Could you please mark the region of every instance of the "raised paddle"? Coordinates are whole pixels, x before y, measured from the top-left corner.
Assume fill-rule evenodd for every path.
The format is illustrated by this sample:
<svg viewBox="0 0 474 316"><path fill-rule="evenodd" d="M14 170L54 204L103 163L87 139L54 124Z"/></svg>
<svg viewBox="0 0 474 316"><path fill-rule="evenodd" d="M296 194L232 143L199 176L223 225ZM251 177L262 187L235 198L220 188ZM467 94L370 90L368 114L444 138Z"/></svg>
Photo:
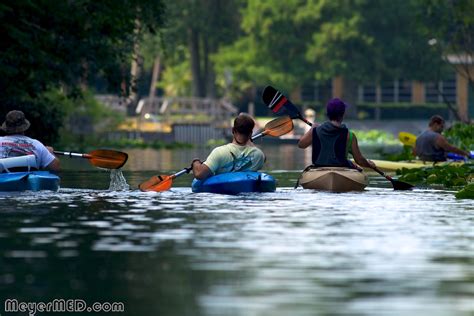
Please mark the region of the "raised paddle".
<svg viewBox="0 0 474 316"><path fill-rule="evenodd" d="M294 127L293 122L290 116L285 115L285 116L280 117L268 122L265 126L264 130L252 136L252 141L267 135L277 137L281 136L288 133L293 130Z"/></svg>
<svg viewBox="0 0 474 316"><path fill-rule="evenodd" d="M300 119L310 126L313 125L303 117L298 109L285 97L278 91L271 86L267 86L264 90L262 97L263 100L274 113L280 113L286 108L291 117L298 118ZM409 190L413 188L413 185L397 180L395 180L381 171L381 170L376 167L372 169L384 177L392 183L394 190Z"/></svg>
<svg viewBox="0 0 474 316"><path fill-rule="evenodd" d="M139 189L142 191L151 191L160 192L168 190L171 188L173 180L178 177L184 174L189 173L192 169L191 167L187 167L172 175L164 175L152 176L150 179L139 184ZM281 136L289 132L293 129L293 124L292 119L288 116L282 116L271 121L266 124L263 131L257 134L252 136L252 142L253 141L266 135L268 135L276 137Z"/></svg>
<svg viewBox="0 0 474 316"><path fill-rule="evenodd" d="M271 86L267 86L264 90L262 94L262 99L265 104L271 109L273 113L278 114L276 115L288 114L291 118L296 119L296 118L301 120L310 126L313 124L307 120L307 119L303 117L301 113L295 105L279 91Z"/></svg>
<svg viewBox="0 0 474 316"><path fill-rule="evenodd" d="M88 153L76 153L70 152L54 151L55 154L60 155L71 157L86 158L93 165L100 168L111 169L118 169L122 167L126 162L128 158L128 154L123 152L113 150L103 149L97 149L99 150L94 150Z"/></svg>

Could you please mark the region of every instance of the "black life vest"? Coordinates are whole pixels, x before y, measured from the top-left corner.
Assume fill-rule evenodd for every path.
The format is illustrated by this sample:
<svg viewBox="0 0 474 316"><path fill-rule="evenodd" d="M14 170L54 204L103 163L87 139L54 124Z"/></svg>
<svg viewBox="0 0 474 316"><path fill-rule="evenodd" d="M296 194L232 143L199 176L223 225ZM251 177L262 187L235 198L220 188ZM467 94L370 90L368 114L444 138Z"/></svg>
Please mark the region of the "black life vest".
<svg viewBox="0 0 474 316"><path fill-rule="evenodd" d="M351 168L352 166L347 158L347 143L349 131L345 125L341 125L341 127L336 126L328 121L313 129L312 142L312 162L315 167L346 167Z"/></svg>

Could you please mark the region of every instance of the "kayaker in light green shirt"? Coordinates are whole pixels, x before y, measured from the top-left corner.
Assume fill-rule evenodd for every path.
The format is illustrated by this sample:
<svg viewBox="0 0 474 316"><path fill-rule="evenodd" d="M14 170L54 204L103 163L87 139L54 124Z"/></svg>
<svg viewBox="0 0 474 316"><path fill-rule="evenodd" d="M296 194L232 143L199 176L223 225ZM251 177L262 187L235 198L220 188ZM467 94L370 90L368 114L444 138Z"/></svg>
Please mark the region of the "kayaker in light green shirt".
<svg viewBox="0 0 474 316"><path fill-rule="evenodd" d="M192 161L192 170L195 178L201 180L213 175L230 172L247 171L256 171L263 167L265 160L265 156L263 152L253 144L251 140L252 132L255 125L254 119L247 114L241 113L235 118L232 130L233 138L231 143L215 148L203 163L197 158Z"/></svg>

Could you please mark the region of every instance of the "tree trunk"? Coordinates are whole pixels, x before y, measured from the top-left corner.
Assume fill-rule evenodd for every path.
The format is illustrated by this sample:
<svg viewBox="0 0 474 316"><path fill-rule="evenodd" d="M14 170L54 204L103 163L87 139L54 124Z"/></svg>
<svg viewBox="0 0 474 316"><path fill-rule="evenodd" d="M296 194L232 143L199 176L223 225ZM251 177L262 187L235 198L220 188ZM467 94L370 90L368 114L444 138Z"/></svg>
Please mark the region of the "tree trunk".
<svg viewBox="0 0 474 316"><path fill-rule="evenodd" d="M193 96L198 97L203 97L205 94L205 90L203 84L201 69L200 61L199 40L199 35L197 30L193 28L188 28L188 42L191 60L192 84L192 92Z"/></svg>
<svg viewBox="0 0 474 316"><path fill-rule="evenodd" d="M216 50L210 41L209 41L206 36L203 40L203 55L204 63L204 74L203 78L206 86L206 96L212 98L216 98L216 90L215 81L216 77L213 64L209 56L216 51Z"/></svg>
<svg viewBox="0 0 474 316"><path fill-rule="evenodd" d="M139 40L139 35L141 31L141 24L138 17L135 22L134 39L134 44L133 49L131 66L130 75L131 75L130 80L130 85L129 96L127 100L128 107L132 108L136 107L138 100L138 80L140 73L140 66L142 59L139 53L140 49Z"/></svg>
<svg viewBox="0 0 474 316"><path fill-rule="evenodd" d="M156 56L154 62L150 87L149 93L148 106L147 111L150 112L150 111L153 107L154 98L156 94L156 86L160 76L161 70L161 61L160 56Z"/></svg>
<svg viewBox="0 0 474 316"><path fill-rule="evenodd" d="M82 62L81 69L82 67L82 74L80 80L80 85L79 85L82 91L86 91L88 87L89 68L89 64L88 64L87 60L83 59Z"/></svg>

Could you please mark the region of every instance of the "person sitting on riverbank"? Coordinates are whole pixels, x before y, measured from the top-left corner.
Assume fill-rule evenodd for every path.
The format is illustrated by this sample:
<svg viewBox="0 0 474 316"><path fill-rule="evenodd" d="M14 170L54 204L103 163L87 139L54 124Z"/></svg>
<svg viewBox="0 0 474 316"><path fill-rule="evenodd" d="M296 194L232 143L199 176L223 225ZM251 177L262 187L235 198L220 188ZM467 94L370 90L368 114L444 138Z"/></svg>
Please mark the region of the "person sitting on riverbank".
<svg viewBox="0 0 474 316"><path fill-rule="evenodd" d="M39 169L45 169L53 171L59 171L60 167L59 160L54 156L52 147L47 147L37 140L24 135L25 131L30 127L30 122L25 117L24 113L21 111L14 110L7 113L4 123L0 128L5 132L5 136L0 137L0 158L6 158L19 157L29 155L34 155L36 159L36 164Z"/></svg>
<svg viewBox="0 0 474 316"><path fill-rule="evenodd" d="M450 144L445 137L441 134L444 129L445 121L441 115L435 115L430 118L429 124L429 128L423 132L417 137L414 152L422 161L431 161L435 162L442 161L446 161L447 152L452 152L469 158L469 153Z"/></svg>
<svg viewBox="0 0 474 316"><path fill-rule="evenodd" d="M375 168L375 164L371 161L366 159L362 154L359 148L356 135L345 126L342 122L348 105L338 98L334 98L327 103L326 108L326 113L329 120L319 125L314 123L313 127L302 136L298 143L298 147L303 149L312 146L312 165L315 167L343 167L359 169L348 158L348 153L351 153L356 163L363 167Z"/></svg>
<svg viewBox="0 0 474 316"><path fill-rule="evenodd" d="M193 174L196 179L202 180L207 178L212 175L230 172L245 171L256 171L263 167L265 156L263 152L253 144L251 140L252 132L255 125L254 119L249 114L241 113L235 118L232 129L233 139L231 143L215 148L209 155L203 163L197 158L193 160L191 165Z"/></svg>

